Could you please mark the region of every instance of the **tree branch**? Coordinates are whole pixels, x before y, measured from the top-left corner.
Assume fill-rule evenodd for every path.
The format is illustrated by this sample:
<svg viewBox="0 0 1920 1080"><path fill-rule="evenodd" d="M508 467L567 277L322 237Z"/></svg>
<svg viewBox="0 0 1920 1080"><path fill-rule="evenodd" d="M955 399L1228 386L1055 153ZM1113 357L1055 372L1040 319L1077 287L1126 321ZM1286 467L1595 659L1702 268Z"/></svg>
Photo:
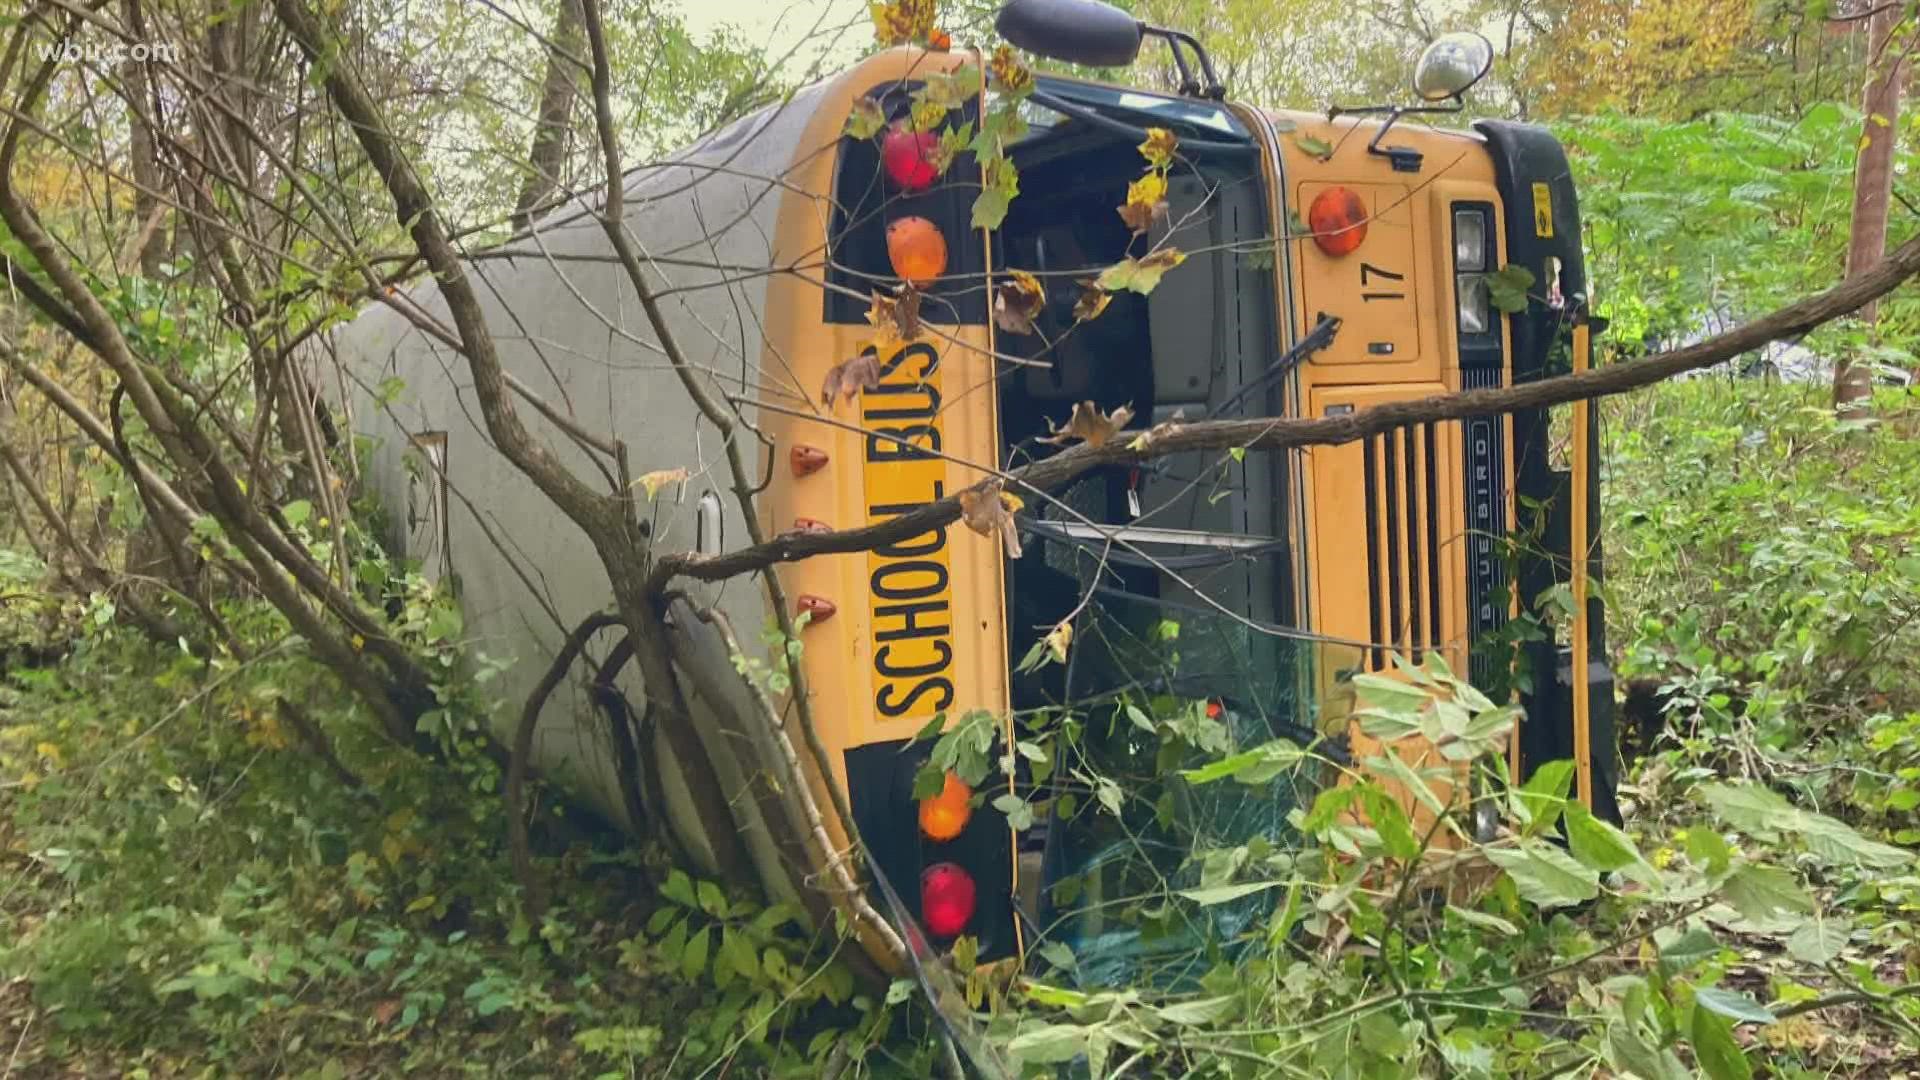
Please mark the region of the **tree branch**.
<svg viewBox="0 0 1920 1080"><path fill-rule="evenodd" d="M1006 487L1044 492L1056 490L1090 469L1111 465L1134 464L1188 451L1239 448L1270 451L1317 445L1341 445L1411 424L1484 417L1624 393L1714 365L1774 341L1794 338L1886 295L1920 270L1920 236L1907 241L1871 270L1727 332L1689 346L1637 360L1506 388L1466 391L1380 405L1343 415L1305 418L1278 417L1162 424L1135 441L1118 438L1099 447L1083 444L1011 472ZM947 526L961 516L959 491L903 515L859 528L816 533L786 533L760 544L713 556L684 553L664 554L656 564L659 579L681 576L712 582L819 555L863 552ZM965 490L978 493L991 481L985 479Z"/></svg>

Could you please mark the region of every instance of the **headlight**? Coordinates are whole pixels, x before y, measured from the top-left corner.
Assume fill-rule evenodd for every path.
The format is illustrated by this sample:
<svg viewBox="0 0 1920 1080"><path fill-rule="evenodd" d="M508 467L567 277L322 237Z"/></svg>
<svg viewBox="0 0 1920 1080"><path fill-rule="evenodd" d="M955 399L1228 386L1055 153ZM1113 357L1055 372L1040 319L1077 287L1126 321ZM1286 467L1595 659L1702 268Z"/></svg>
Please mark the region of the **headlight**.
<svg viewBox="0 0 1920 1080"><path fill-rule="evenodd" d="M1486 215L1478 209L1455 209L1453 217L1455 252L1455 269L1461 271L1489 269L1488 261Z"/></svg>
<svg viewBox="0 0 1920 1080"><path fill-rule="evenodd" d="M1458 324L1460 333L1467 335L1487 334L1492 329L1490 295L1489 286L1485 275L1477 273L1456 275L1456 288L1458 300Z"/></svg>

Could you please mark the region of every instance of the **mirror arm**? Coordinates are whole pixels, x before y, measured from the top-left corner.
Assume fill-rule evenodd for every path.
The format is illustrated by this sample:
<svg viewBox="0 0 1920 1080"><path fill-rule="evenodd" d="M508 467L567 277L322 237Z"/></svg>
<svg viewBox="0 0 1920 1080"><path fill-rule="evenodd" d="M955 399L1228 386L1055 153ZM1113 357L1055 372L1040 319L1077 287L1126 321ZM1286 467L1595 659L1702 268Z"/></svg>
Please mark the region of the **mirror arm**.
<svg viewBox="0 0 1920 1080"><path fill-rule="evenodd" d="M1409 115L1452 114L1461 112L1464 108L1464 101L1456 95L1447 101L1436 105L1406 106L1398 105L1331 110L1329 115L1344 112L1351 114L1376 113L1384 112L1388 117L1367 146L1367 153L1389 158L1393 170L1403 172L1420 172L1423 157L1419 151L1404 147L1381 146L1382 140L1393 126L1403 117Z"/></svg>
<svg viewBox="0 0 1920 1080"><path fill-rule="evenodd" d="M1187 32L1149 25L1143 22L1139 25L1143 35L1159 37L1168 43L1181 79L1180 91L1183 95L1200 97L1212 100L1224 100L1225 88L1218 77L1209 55L1197 39ZM1196 81L1182 52L1182 44L1192 50L1198 62L1202 78Z"/></svg>

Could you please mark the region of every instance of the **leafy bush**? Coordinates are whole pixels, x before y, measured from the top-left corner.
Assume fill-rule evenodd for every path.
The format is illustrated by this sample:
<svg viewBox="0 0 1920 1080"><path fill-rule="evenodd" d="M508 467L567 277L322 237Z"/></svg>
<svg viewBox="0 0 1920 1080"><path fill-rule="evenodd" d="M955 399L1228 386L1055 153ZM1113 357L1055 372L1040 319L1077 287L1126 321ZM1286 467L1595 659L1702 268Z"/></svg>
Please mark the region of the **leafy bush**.
<svg viewBox="0 0 1920 1080"><path fill-rule="evenodd" d="M1705 378L1668 386L1612 408L1605 485L1611 629L1625 675L1661 678L1675 735L1723 740L1728 749L1774 753L1828 737L1856 746L1867 716L1920 712L1920 669L1900 661L1920 646L1920 505L1908 480L1920 467L1920 444L1905 434L1920 417L1904 397L1889 396L1881 421L1835 422L1823 388Z"/></svg>
<svg viewBox="0 0 1920 1080"><path fill-rule="evenodd" d="M544 872L566 883L541 921L524 915L506 853L496 767L475 748L434 764L376 743L348 704L323 704L328 676L290 648L265 649L253 662L197 658L110 631L80 641L59 669L14 668L6 676L0 749L0 983L21 978L40 1014L15 1063L28 1070L66 1066L331 1076L460 1071L481 1062L552 1075L654 1075L674 1061L734 1058L809 1076L840 1041L857 1048L900 1037L901 1010L853 994L852 978L816 940L797 933L785 914L674 875L650 923L645 855L588 821L561 820L549 831ZM282 695L307 702L366 786L350 789L315 763L272 706ZM238 629L263 641L285 636L270 610L235 603L226 614ZM711 944L712 962L693 963L688 929ZM473 716L449 718L447 731L468 730ZM470 693L450 693L450 709L467 709Z"/></svg>

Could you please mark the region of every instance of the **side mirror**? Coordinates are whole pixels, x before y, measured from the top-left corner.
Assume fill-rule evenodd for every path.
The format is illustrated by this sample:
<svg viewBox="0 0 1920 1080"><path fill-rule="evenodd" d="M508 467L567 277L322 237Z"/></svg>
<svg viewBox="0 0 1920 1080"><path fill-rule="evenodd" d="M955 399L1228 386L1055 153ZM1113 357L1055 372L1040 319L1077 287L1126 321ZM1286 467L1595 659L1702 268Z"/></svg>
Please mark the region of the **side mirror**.
<svg viewBox="0 0 1920 1080"><path fill-rule="evenodd" d="M994 24L999 35L1023 50L1055 60L1092 67L1119 67L1131 64L1139 53L1143 38L1142 24L1129 14L1098 0L1011 0L999 10Z"/></svg>
<svg viewBox="0 0 1920 1080"><path fill-rule="evenodd" d="M1492 66L1494 54L1492 45L1484 36L1473 32L1452 32L1439 37L1424 50L1417 63L1413 78L1415 95L1428 102L1456 100L1487 75Z"/></svg>

